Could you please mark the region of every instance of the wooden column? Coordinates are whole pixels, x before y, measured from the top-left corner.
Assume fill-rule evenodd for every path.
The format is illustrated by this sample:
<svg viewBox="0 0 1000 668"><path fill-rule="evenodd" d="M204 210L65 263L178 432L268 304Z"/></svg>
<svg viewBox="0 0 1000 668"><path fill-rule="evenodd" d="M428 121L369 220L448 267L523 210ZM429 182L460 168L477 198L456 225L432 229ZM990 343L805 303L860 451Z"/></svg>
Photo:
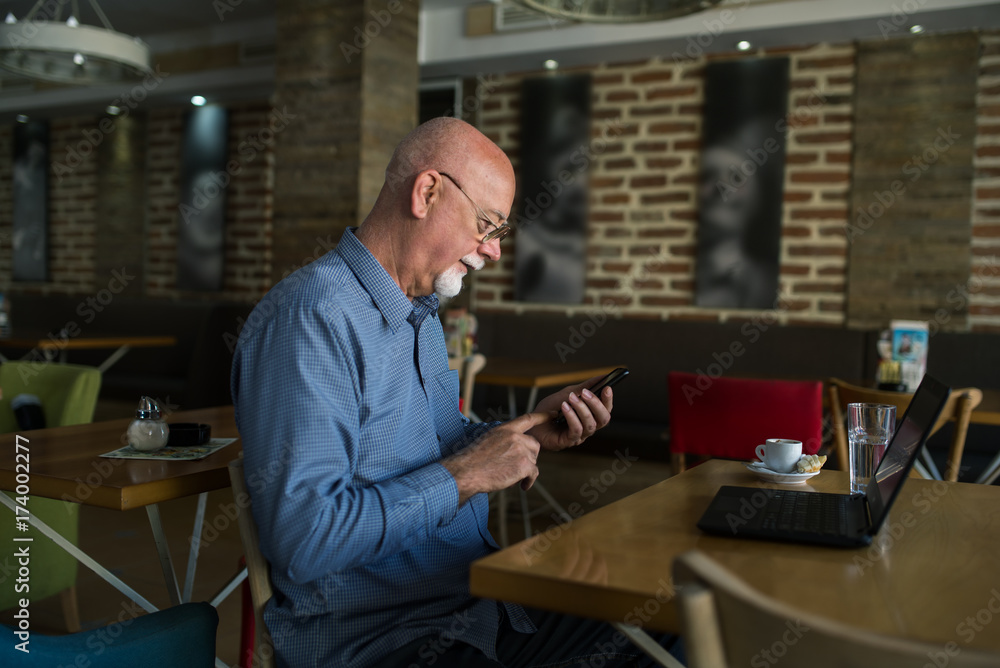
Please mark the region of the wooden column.
<svg viewBox="0 0 1000 668"><path fill-rule="evenodd" d="M967 300L959 296L970 276L971 212L979 43L976 33L861 42L858 46L854 154L850 215L847 230L849 247L847 293L847 320L851 327L885 327L891 318L935 321L942 329L963 330L966 326Z"/></svg>
<svg viewBox="0 0 1000 668"><path fill-rule="evenodd" d="M417 62L417 29L418 1L400 0L285 0L277 4L277 56L275 110L286 122L275 134L274 228L272 277L275 281L306 262L317 258L338 241L345 227L358 224L368 212L384 180L384 169L397 142L416 125L419 72Z"/></svg>

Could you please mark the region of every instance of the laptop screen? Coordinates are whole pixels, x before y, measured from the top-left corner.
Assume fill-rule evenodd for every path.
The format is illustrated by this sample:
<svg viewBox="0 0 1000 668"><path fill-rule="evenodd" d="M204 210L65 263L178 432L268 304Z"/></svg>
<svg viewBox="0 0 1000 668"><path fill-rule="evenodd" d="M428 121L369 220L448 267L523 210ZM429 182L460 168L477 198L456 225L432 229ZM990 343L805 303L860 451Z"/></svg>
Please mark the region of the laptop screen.
<svg viewBox="0 0 1000 668"><path fill-rule="evenodd" d="M879 530L895 498L905 481L920 448L925 442L949 395L949 388L932 377L925 375L896 430L888 447L866 490L866 495L871 515L872 534Z"/></svg>

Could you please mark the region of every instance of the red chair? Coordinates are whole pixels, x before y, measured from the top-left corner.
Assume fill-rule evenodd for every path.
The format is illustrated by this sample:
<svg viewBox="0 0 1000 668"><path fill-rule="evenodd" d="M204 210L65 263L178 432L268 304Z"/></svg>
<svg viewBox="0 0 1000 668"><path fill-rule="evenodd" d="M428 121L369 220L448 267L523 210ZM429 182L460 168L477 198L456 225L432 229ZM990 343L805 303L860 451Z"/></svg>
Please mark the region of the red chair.
<svg viewBox="0 0 1000 668"><path fill-rule="evenodd" d="M754 449L768 438L789 438L803 441L803 453L814 454L821 448L823 436L823 383L819 381L795 381L725 378L675 371L668 373L670 450L675 474L686 469L685 455L750 460L756 459Z"/></svg>

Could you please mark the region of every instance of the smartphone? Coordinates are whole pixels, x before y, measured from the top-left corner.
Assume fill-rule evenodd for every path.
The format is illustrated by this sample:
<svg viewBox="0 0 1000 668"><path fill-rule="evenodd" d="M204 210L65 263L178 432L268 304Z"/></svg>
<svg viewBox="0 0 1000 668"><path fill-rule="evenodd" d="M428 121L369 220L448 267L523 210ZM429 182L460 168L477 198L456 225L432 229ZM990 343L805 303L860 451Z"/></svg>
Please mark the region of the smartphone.
<svg viewBox="0 0 1000 668"><path fill-rule="evenodd" d="M628 376L630 371L625 367L620 367L608 374L588 389L594 394L599 396L605 387L609 387L613 386ZM564 416L561 414L553 420L555 426L565 426L567 422Z"/></svg>

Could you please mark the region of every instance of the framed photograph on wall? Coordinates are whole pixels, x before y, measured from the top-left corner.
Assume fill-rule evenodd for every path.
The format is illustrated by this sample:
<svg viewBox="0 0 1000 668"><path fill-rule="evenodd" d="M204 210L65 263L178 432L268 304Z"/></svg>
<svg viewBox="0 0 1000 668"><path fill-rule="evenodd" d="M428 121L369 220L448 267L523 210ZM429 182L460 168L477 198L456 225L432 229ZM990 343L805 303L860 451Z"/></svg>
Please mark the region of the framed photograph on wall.
<svg viewBox="0 0 1000 668"><path fill-rule="evenodd" d="M585 284L590 125L591 79L589 73L524 79L522 86L521 118L520 193L518 200L519 221L515 252L515 296L518 301L578 304L583 302Z"/></svg>
<svg viewBox="0 0 1000 668"><path fill-rule="evenodd" d="M695 304L702 307L764 309L773 307L777 298L785 157L785 139L789 70L787 57L716 62L710 63L705 67L705 97L698 191L698 216Z"/></svg>
<svg viewBox="0 0 1000 668"><path fill-rule="evenodd" d="M12 277L13 281L43 282L48 280L48 214L49 126L45 120L14 124L13 136L14 152L13 160L12 207Z"/></svg>

